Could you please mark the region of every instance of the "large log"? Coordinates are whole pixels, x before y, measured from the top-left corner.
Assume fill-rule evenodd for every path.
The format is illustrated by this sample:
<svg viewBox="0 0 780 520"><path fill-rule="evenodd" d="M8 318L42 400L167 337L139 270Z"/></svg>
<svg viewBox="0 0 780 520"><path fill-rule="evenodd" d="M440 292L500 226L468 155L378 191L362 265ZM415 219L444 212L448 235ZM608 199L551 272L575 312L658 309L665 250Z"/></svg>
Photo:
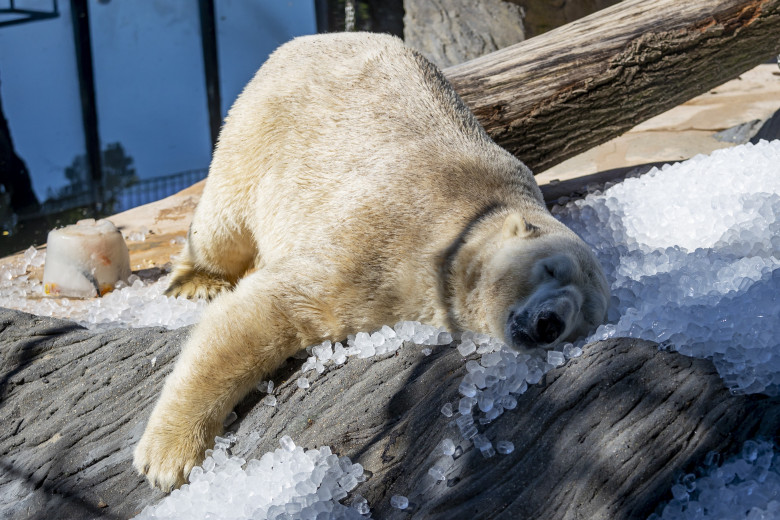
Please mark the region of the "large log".
<svg viewBox="0 0 780 520"><path fill-rule="evenodd" d="M692 3L673 0L625 0L613 6L539 36L465 63L443 70L456 90L496 141L518 157L537 173L619 135L639 123L665 111L737 76L780 52L780 0L698 0Z"/></svg>
<svg viewBox="0 0 780 520"><path fill-rule="evenodd" d="M435 445L446 435L457 441L449 422L439 411L443 403L455 401L466 363L452 346L435 347L430 357L408 343L394 355L376 360L349 359L344 367L327 371L303 391L290 376L294 363L275 378L279 386L276 408L258 404L260 394L252 395L240 405L234 453L255 458L279 446L279 439L286 434L305 447L326 445L362 464L373 475L355 490L368 498L375 518L454 518L645 518L668 492L679 470L692 470L710 450L724 450L758 434L776 432L780 424L780 402L758 396L731 396L709 362L661 351L650 343L626 339L591 344L581 358L549 373L544 381L519 397L517 407L483 429L490 440L507 439L515 443L515 452L486 460L470 445L447 473L447 480L436 484L427 475ZM134 472L131 462L133 450L187 330L168 331L161 329L87 331L69 322L0 309L0 412L4 418L0 450L0 518L31 519L126 518L163 497ZM403 513L389 507L391 494L409 495L414 509ZM251 441L250 432L264 432L260 441Z"/></svg>

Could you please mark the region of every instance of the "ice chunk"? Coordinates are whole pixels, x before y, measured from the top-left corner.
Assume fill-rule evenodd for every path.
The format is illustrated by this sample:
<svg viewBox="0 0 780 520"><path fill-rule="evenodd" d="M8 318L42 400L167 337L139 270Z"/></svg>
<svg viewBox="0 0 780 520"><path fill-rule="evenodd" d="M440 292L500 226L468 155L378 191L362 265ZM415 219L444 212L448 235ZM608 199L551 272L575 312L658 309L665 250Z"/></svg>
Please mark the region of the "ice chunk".
<svg viewBox="0 0 780 520"><path fill-rule="evenodd" d="M489 352L482 355L481 361L481 365L486 368L494 366L501 362L501 356L499 352Z"/></svg>
<svg viewBox="0 0 780 520"><path fill-rule="evenodd" d="M324 362L330 360L333 355L332 345L330 341L326 341L321 344L316 346L312 350L312 352L319 361Z"/></svg>
<svg viewBox="0 0 780 520"><path fill-rule="evenodd" d="M473 437L472 441L475 447L480 450L481 454L486 458L490 458L496 454L491 442L482 434L478 434Z"/></svg>
<svg viewBox="0 0 780 520"><path fill-rule="evenodd" d="M407 497L399 495L393 495L390 500L391 506L397 509L403 510L407 508L409 504Z"/></svg>
<svg viewBox="0 0 780 520"><path fill-rule="evenodd" d="M456 447L453 441L448 438L446 438L441 441L440 445L443 453L446 455L452 455L455 453Z"/></svg>
<svg viewBox="0 0 780 520"><path fill-rule="evenodd" d="M453 458L449 455L445 455L438 458L432 467L428 469L428 474L438 481L446 480L446 473L453 464Z"/></svg>
<svg viewBox="0 0 780 520"><path fill-rule="evenodd" d="M438 335L437 340L437 344L440 345L448 345L452 343L453 342L453 338L451 334L449 332L445 331L441 331Z"/></svg>
<svg viewBox="0 0 780 520"><path fill-rule="evenodd" d="M459 400L458 410L461 415L470 415L472 408L476 401L473 397L465 396Z"/></svg>
<svg viewBox="0 0 780 520"><path fill-rule="evenodd" d="M453 413L453 411L452 404L448 402L443 405L441 409L441 413L446 417L452 417Z"/></svg>
<svg viewBox="0 0 780 520"><path fill-rule="evenodd" d="M332 358L333 362L337 365L343 364L346 360L346 350L340 342L339 342L334 345L334 352Z"/></svg>
<svg viewBox="0 0 780 520"><path fill-rule="evenodd" d="M384 345L386 338L382 333L377 331L378 332L375 332L370 335L370 339L374 347L378 347Z"/></svg>
<svg viewBox="0 0 780 520"><path fill-rule="evenodd" d="M466 339L460 344L457 348L460 354L465 357L475 352L477 348L473 341Z"/></svg>
<svg viewBox="0 0 780 520"><path fill-rule="evenodd" d="M476 426L472 423L471 425L461 430L461 435L462 435L464 439L471 439L478 434L478 430Z"/></svg>
<svg viewBox="0 0 780 520"><path fill-rule="evenodd" d="M309 387L310 386L309 381L306 377L299 377L296 381L298 388L305 389Z"/></svg>
<svg viewBox="0 0 780 520"><path fill-rule="evenodd" d="M570 343L567 343L563 348L563 353L566 358L570 359L578 357L582 355L582 350L581 348Z"/></svg>
<svg viewBox="0 0 780 520"><path fill-rule="evenodd" d="M501 440L496 442L496 451L501 454L504 455L511 453L514 449L514 444L510 441L505 440Z"/></svg>
<svg viewBox="0 0 780 520"><path fill-rule="evenodd" d="M339 485L346 491L350 491L356 487L358 483L356 477L352 475L347 474L338 480Z"/></svg>
<svg viewBox="0 0 780 520"><path fill-rule="evenodd" d="M90 220L50 231L47 240L47 251L43 277L44 290L48 295L59 296L90 297L103 295L113 290L118 281L127 281L130 273L128 249L118 229L108 220Z"/></svg>
<svg viewBox="0 0 780 520"><path fill-rule="evenodd" d="M296 446L295 445L290 436L284 435L280 440L280 444L282 448L289 452L290 452L294 451Z"/></svg>
<svg viewBox="0 0 780 520"><path fill-rule="evenodd" d="M363 496L359 494L355 494L352 500L351 505L359 514L364 515L369 514L370 510L369 505L367 501Z"/></svg>
<svg viewBox="0 0 780 520"><path fill-rule="evenodd" d="M227 461L227 456L226 452L222 449L217 449L213 451L212 456L216 466L223 466Z"/></svg>
<svg viewBox="0 0 780 520"><path fill-rule="evenodd" d="M397 335L395 331L387 325L383 325L379 332L383 335L384 335L386 339L392 339L397 337Z"/></svg>
<svg viewBox="0 0 780 520"><path fill-rule="evenodd" d="M493 409L494 401L487 393L483 393L478 396L477 402L479 409L483 412L487 412Z"/></svg>
<svg viewBox="0 0 780 520"><path fill-rule="evenodd" d="M476 386L472 383L468 383L464 381L459 386L459 392L463 395L467 397L472 397L476 396L477 392Z"/></svg>
<svg viewBox="0 0 780 520"><path fill-rule="evenodd" d="M565 361L564 355L562 352L554 351L547 351L547 362L553 366L558 366L562 365Z"/></svg>

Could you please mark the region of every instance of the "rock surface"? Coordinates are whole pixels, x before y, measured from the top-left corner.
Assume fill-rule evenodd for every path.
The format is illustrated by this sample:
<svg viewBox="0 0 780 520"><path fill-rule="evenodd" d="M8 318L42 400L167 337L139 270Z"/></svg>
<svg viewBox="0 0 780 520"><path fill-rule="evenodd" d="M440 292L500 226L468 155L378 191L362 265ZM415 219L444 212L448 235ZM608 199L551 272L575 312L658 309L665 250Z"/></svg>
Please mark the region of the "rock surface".
<svg viewBox="0 0 780 520"><path fill-rule="evenodd" d="M458 442L450 421L438 411L444 403L456 401L465 363L456 348L436 346L428 357L411 343L384 359L350 359L344 367L323 373L306 389L299 389L291 375L299 362L292 361L276 376L278 406L263 406L260 393L251 394L237 408L239 419L231 428L239 435L233 452L251 459L275 448L284 434L306 447L325 445L361 464L373 475L355 490L369 500L374 518L629 518L645 517L667 494L680 470L692 470L710 450L727 450L745 439L777 431L780 421L779 401L758 396L730 396L710 363L660 351L652 344L626 338L589 345L583 356L548 374L546 379L519 397L517 408L481 429L491 441L510 440L516 446L514 452L485 459L469 444L447 474L447 480L436 484L427 474L434 448L445 435ZM65 321L0 309L0 408L5 424L0 442L0 518L128 518L164 495L150 489L131 467L132 452L187 330L140 329L91 332ZM389 497L395 493L410 497L412 508L404 512L390 508ZM259 441L248 441L251 432L261 432Z"/></svg>
<svg viewBox="0 0 780 520"><path fill-rule="evenodd" d="M427 58L441 68L464 62L524 40L523 17L523 10L518 6L503 0L484 0L480 2L465 0L404 0L404 40L406 44L418 50Z"/></svg>

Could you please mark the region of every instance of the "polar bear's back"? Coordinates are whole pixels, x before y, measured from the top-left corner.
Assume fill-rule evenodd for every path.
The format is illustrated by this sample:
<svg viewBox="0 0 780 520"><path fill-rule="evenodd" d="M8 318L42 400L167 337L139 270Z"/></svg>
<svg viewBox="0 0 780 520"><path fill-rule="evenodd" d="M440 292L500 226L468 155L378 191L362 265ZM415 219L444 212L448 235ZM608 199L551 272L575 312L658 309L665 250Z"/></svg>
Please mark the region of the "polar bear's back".
<svg viewBox="0 0 780 520"><path fill-rule="evenodd" d="M232 106L221 133L204 194L203 211L219 212L222 218L251 229L262 255L286 254L291 244L334 241L357 235L354 225L372 224L360 232L390 241L397 232L423 223L436 235L435 221L456 228L482 206L502 197L525 203L542 199L529 171L519 161L493 143L437 69L395 37L361 32L300 37L282 46L269 58Z"/></svg>

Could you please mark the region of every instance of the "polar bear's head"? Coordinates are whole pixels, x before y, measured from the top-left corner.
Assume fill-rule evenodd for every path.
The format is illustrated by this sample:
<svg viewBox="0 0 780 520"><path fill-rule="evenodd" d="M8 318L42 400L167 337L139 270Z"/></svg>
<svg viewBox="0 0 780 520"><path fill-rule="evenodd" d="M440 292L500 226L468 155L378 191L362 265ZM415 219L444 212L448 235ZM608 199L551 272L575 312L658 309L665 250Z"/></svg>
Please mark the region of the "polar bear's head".
<svg viewBox="0 0 780 520"><path fill-rule="evenodd" d="M471 308L478 300L483 324L495 336L503 339L507 345L521 351L540 349L548 350L586 334L604 321L609 300L609 288L600 266L592 251L579 237L548 214L537 213L528 218L512 213L505 220L499 236L492 238L492 247L485 248L478 261L472 263L472 286L467 299L471 301Z"/></svg>

